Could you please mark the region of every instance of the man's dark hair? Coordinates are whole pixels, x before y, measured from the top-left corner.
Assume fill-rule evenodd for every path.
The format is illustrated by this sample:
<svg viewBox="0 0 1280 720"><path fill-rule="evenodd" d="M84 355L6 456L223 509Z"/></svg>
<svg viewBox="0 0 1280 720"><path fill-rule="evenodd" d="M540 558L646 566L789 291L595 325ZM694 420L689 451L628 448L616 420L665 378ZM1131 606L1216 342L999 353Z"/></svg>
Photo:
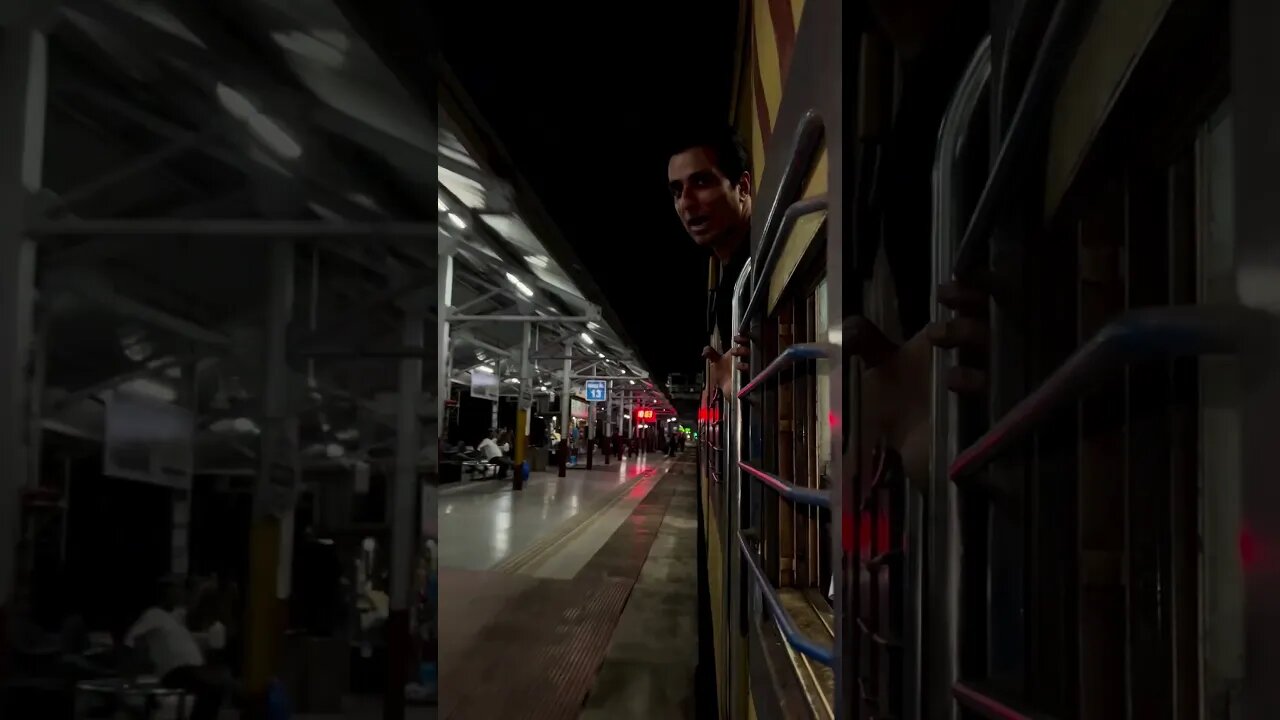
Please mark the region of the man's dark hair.
<svg viewBox="0 0 1280 720"><path fill-rule="evenodd" d="M716 166L725 177L736 183L743 173L750 171L748 155L745 146L735 130L727 126L700 126L681 133L674 138L667 156L669 158L691 148L703 147L711 150Z"/></svg>

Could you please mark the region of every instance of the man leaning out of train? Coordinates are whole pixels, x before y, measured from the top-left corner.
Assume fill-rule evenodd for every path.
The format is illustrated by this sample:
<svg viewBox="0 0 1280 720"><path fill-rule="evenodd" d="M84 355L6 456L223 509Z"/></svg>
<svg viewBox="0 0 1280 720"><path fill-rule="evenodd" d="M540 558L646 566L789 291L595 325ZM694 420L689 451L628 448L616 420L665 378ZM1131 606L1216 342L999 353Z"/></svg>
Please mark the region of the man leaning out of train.
<svg viewBox="0 0 1280 720"><path fill-rule="evenodd" d="M668 186L677 215L694 243L709 250L721 264L707 329L713 343L703 349L703 358L709 362L708 386L727 393L733 370L748 372L749 338L733 334L731 311L733 287L749 257L753 186L744 145L730 128L698 128L673 145L668 161ZM863 448L880 438L903 457L904 468L910 477L926 477L929 468L931 375L934 347L986 350L986 295L973 289L950 284L939 288L938 301L957 312L954 319L929 325L900 346L889 340L877 326L861 316L846 322L842 338L867 366L862 384L864 408ZM985 388L985 374L976 368L956 367L948 371L948 385L954 392L973 393ZM864 464L870 463L870 453L864 453ZM732 336L732 349L724 349Z"/></svg>

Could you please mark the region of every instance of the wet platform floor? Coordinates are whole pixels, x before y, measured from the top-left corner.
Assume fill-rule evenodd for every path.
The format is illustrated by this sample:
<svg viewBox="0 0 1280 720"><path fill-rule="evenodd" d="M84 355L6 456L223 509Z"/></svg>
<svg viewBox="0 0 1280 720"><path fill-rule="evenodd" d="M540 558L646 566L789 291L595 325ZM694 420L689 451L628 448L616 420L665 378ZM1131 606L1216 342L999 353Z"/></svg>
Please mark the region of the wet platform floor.
<svg viewBox="0 0 1280 720"><path fill-rule="evenodd" d="M696 487L691 463L678 463L670 473L646 463L647 471L631 466L620 483L616 474L604 483L588 475L572 485L579 492L578 511L556 526L522 534L526 550L508 550L508 555L530 555L529 549L543 537L541 556L514 564L477 552L500 570L450 566L443 554L452 534L444 512L446 498L441 498L440 718L614 718L693 717L693 680L697 646L695 557ZM524 502L528 508L538 505L518 497L507 501L479 496L470 513L486 506L499 513ZM546 485L525 497L543 499L550 493L557 508L567 503L563 485L550 492ZM473 537L506 521L468 526ZM592 495L592 511L584 510L583 496ZM452 543L462 539L461 525L456 525ZM602 488L612 482L614 493ZM577 568L568 578L566 568Z"/></svg>
<svg viewBox="0 0 1280 720"><path fill-rule="evenodd" d="M572 469L561 479L553 472L533 473L523 490L514 491L509 481L484 481L456 485L440 490L438 513L441 567L485 571L519 556L560 531L582 522L647 476L660 472L666 463L661 455L646 455L604 465L597 462L592 470Z"/></svg>

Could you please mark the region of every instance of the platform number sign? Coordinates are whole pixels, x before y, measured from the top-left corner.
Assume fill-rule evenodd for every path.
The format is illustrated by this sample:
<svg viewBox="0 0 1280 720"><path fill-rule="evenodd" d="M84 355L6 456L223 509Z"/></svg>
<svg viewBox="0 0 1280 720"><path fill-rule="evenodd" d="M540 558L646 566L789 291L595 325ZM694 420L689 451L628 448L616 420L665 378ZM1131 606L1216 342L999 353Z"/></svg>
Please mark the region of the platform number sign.
<svg viewBox="0 0 1280 720"><path fill-rule="evenodd" d="M602 380L586 380L585 385L586 399L590 402L605 402L607 390L606 381Z"/></svg>

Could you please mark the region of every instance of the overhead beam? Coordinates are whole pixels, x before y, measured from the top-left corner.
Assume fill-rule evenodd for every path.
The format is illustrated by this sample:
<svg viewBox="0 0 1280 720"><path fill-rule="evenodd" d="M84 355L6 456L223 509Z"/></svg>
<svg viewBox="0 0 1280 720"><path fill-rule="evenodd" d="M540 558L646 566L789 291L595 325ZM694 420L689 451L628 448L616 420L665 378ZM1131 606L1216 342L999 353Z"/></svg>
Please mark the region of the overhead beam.
<svg viewBox="0 0 1280 720"><path fill-rule="evenodd" d="M502 355L509 358L515 356L515 350L501 347L483 340L477 337L473 334L464 330L454 333L454 339L465 343L469 345L473 345Z"/></svg>
<svg viewBox="0 0 1280 720"><path fill-rule="evenodd" d="M317 343L307 343L293 348L291 353L299 357L322 358L367 358L371 359L386 358L404 359L430 356L434 357L436 349L406 346L362 346L328 345Z"/></svg>
<svg viewBox="0 0 1280 720"><path fill-rule="evenodd" d="M368 315L407 295L435 283L436 270L412 273L404 283L378 294L356 307L349 310L320 329L305 334L298 338L297 342L305 344L319 342L326 338L331 338L357 323L367 320Z"/></svg>
<svg viewBox="0 0 1280 720"><path fill-rule="evenodd" d="M372 244L358 244L337 241L332 239L320 239L320 244L327 252L340 257L374 273L385 276L388 272L384 256L376 255L374 251L383 249L381 245Z"/></svg>
<svg viewBox="0 0 1280 720"><path fill-rule="evenodd" d="M119 315L135 319L144 323L166 330L195 341L218 346L231 346L231 340L227 335L210 330L190 321L167 313L106 289L89 286L75 286L61 289L55 292L67 295L77 295L98 304Z"/></svg>
<svg viewBox="0 0 1280 720"><path fill-rule="evenodd" d="M42 414L46 416L57 415L94 396L113 389L134 379L157 377L169 369L206 357L205 355L193 354L167 357L159 361L103 380L73 391L64 396L43 403Z"/></svg>
<svg viewBox="0 0 1280 720"><path fill-rule="evenodd" d="M587 315L581 316L551 316L529 315L475 315L445 314L449 322L528 322L542 324L558 324L563 323L596 321L596 317Z"/></svg>
<svg viewBox="0 0 1280 720"><path fill-rule="evenodd" d="M29 235L40 238L84 235L107 236L165 236L242 237L246 239L279 238L416 238L424 240L435 236L436 223L394 222L343 222L272 220L247 219L239 220L183 220L162 218L158 219L100 219L94 220L66 219L38 221L27 230Z"/></svg>
<svg viewBox="0 0 1280 720"><path fill-rule="evenodd" d="M496 290L490 290L473 299L454 308L453 311L457 313L464 313L488 301L500 293Z"/></svg>
<svg viewBox="0 0 1280 720"><path fill-rule="evenodd" d="M170 140L161 147L61 194L52 206L44 209L46 218L64 217L75 205L107 189L180 156L216 139L225 130L224 123L216 123L197 133L192 133Z"/></svg>
<svg viewBox="0 0 1280 720"><path fill-rule="evenodd" d="M72 236L81 238L79 242L52 249L40 260L45 267L87 264L94 264L106 258L113 258L132 252L149 250L148 237L117 236L102 238L85 239L79 236ZM219 215L242 206L247 202L247 193L243 190L237 190L218 197L179 208L169 214L175 221L182 218L199 218L211 215ZM47 241L46 247L54 243Z"/></svg>
<svg viewBox="0 0 1280 720"><path fill-rule="evenodd" d="M487 268L495 272L505 274L507 270L502 261L482 253L469 251L465 246L458 245L457 250L480 268ZM543 294L547 300L547 307L553 311L567 315L577 310L564 301L563 291L549 289ZM519 301L533 304L533 299L517 294L514 288L503 287L502 291ZM529 277L533 283L532 287L548 285L531 271ZM507 253L508 258L505 262L509 265L514 263L516 267L527 267L523 259L515 260ZM575 296L575 305L584 305L589 309L599 307ZM504 240L493 240L503 246L493 251L501 255L506 244ZM441 238L448 238L447 232L454 232L457 228L450 228L441 233ZM490 235L498 235L491 228L485 227L484 232ZM578 325L575 333L587 330L583 325ZM487 285L491 285L493 280L480 280ZM468 227L474 227L474 220Z"/></svg>
<svg viewBox="0 0 1280 720"><path fill-rule="evenodd" d="M248 171L256 171L259 164L244 154L213 143L199 144L202 135L168 119L158 117L100 89L72 78L63 78L55 89L63 97L50 99L55 105L70 107L69 97L74 96L91 102L101 108L130 121L172 142L193 142L192 148L227 165Z"/></svg>
<svg viewBox="0 0 1280 720"><path fill-rule="evenodd" d="M113 143L112 147L120 149L122 158L132 158L146 151L135 142L129 142L113 134L103 123L104 115L98 111L105 109L113 111L107 117L118 116L131 121L158 137L171 142L196 141L200 132L169 124L143 111L137 111L137 117L122 109L105 107L97 98L108 98L107 93L83 85L73 77L60 80L52 90L48 102L49 106L70 117L102 141ZM178 187L192 196L204 195L205 190L171 168L165 168L162 177L164 182ZM203 145L196 143L193 147L207 156L231 166L228 160L214 156L210 151L218 145L211 142ZM89 99L89 103L82 104L72 101L77 88L86 88L87 93L83 99ZM109 206L103 210L106 215L116 215L117 208ZM155 123L145 122L149 118L155 119Z"/></svg>
<svg viewBox="0 0 1280 720"><path fill-rule="evenodd" d="M90 101L95 105L145 128L156 135L175 141L198 137L200 133L189 129L169 119L158 117L102 90L73 78L62 78L54 89L62 98L50 98L57 105L66 107L70 105L68 98L75 97ZM355 190L334 178L335 173L331 172L320 180L313 180L308 176L272 170L281 183L302 184L314 197L317 202L347 217L364 218L379 217L383 215L349 199ZM245 151L231 149L214 142L197 142L192 149L252 176L261 175L263 170L273 166L253 158ZM309 172L316 173L321 163L311 162L307 167ZM97 3L102 7L109 7L110 3ZM189 44L175 39L181 45Z"/></svg>
<svg viewBox="0 0 1280 720"><path fill-rule="evenodd" d="M193 65L188 68L212 87L218 84L225 84L244 94L266 114L289 125L311 123L325 128L324 118L316 115L333 109L306 89L282 82L274 82L262 70L262 52L227 25L212 3L167 3L165 7L196 33L208 48L206 52L163 31L159 33L166 46L165 51L177 53ZM337 210L345 215L362 206L349 200L352 196L362 191L371 195L383 195L371 191L380 181L371 176L366 176L361 165L343 163L320 142L304 143L306 156L305 173L319 180L319 184L334 192L326 202L336 199L342 204ZM145 21L140 25L135 21L132 26L143 37L155 35L157 28ZM297 21L288 17L288 25L280 25L279 29L294 30ZM416 211L429 212L424 202ZM277 54L282 57L286 51L276 47Z"/></svg>

